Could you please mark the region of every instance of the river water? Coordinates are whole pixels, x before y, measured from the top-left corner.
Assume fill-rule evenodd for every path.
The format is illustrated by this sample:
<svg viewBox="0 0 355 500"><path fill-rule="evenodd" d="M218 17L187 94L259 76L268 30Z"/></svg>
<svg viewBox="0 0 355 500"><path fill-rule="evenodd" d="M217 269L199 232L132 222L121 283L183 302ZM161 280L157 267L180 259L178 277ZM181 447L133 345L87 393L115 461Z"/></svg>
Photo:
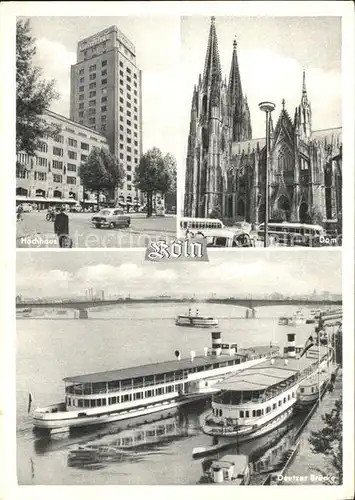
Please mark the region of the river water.
<svg viewBox="0 0 355 500"><path fill-rule="evenodd" d="M33 434L31 416L28 412L28 392L33 394L32 408L62 401L64 389L63 377L174 359L174 350L179 350L183 357L189 357L191 349L198 355L203 354L203 348L211 345L210 330L177 327L174 320L177 314L186 313L189 304L129 304L90 311L90 319L76 320L72 311L60 316L48 311L45 318L19 319L17 323L17 465L19 484L55 485L174 484L196 484L201 475L201 460L192 460L193 447L209 445L213 439L200 431L200 416L208 409L209 401L164 414L160 414L142 420L112 424L102 429L64 438L40 439ZM208 313L220 319L219 329L222 333L222 341L234 341L241 347L279 343L281 350L286 343L286 333L296 332L296 344L302 344L314 330L314 325L301 325L294 327L278 326L278 317L292 314L296 309L290 306L263 307L256 310L256 319L246 319L244 307L201 303L191 305L192 309L198 308L201 315ZM69 453L85 443L108 446L111 451L95 463L68 463ZM240 453L250 454L269 437L242 446ZM140 445L133 448L129 443L140 433ZM305 462L305 469L316 457L311 455Z"/></svg>

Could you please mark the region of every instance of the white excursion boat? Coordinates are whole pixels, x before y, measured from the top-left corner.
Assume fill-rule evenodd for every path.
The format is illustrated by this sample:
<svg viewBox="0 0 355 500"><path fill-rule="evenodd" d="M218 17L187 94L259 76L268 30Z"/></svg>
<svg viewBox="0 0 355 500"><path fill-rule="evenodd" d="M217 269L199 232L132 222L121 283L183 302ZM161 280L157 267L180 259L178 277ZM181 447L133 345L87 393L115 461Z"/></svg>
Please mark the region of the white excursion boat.
<svg viewBox="0 0 355 500"><path fill-rule="evenodd" d="M203 356L195 356L195 352L191 350L191 358L180 359L180 352L175 352L177 359L171 361L155 363L141 366L65 378L65 400L60 403L36 409L33 415L34 429L45 429L50 433L67 432L74 428L103 424L148 414L172 408L206 397L214 391L215 384L224 379L227 375L260 363L273 356L278 354L279 347L266 346L244 349L238 349L236 344L221 343L221 332L212 332L212 349L205 348Z"/></svg>
<svg viewBox="0 0 355 500"><path fill-rule="evenodd" d="M248 456L244 455L231 455L226 455L217 460L213 460L209 466L204 472L203 476L199 482L201 483L225 485L248 485L250 481L250 470L248 462Z"/></svg>
<svg viewBox="0 0 355 500"><path fill-rule="evenodd" d="M298 310L293 316L293 321L294 325L301 325L306 324L306 319L304 314L302 310Z"/></svg>
<svg viewBox="0 0 355 500"><path fill-rule="evenodd" d="M293 326L293 319L292 317L288 317L284 316L279 318L278 323L279 325L292 326Z"/></svg>
<svg viewBox="0 0 355 500"><path fill-rule="evenodd" d="M215 392L212 398L212 411L205 418L202 427L204 433L215 436L236 437L239 442L250 440L267 433L278 427L292 415L294 406L297 400L297 393L301 384L325 365L330 358L326 347L313 345L313 341L308 340L302 352L296 358L295 333L288 334L287 357L276 357L249 368L226 378L215 386Z"/></svg>
<svg viewBox="0 0 355 500"><path fill-rule="evenodd" d="M200 316L197 309L195 314L191 314L191 310L190 308L188 314L178 315L176 319L176 325L181 326L208 328L218 326L218 319L210 316Z"/></svg>

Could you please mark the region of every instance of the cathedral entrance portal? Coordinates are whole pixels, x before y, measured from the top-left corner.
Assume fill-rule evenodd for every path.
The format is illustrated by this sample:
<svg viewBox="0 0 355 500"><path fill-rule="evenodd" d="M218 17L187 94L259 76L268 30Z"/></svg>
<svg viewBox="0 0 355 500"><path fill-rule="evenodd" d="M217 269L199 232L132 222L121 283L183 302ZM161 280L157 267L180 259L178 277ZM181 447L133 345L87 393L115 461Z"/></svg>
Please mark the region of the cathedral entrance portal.
<svg viewBox="0 0 355 500"><path fill-rule="evenodd" d="M299 219L300 223L309 223L310 221L310 217L308 213L308 204L303 202L300 206L299 209Z"/></svg>
<svg viewBox="0 0 355 500"><path fill-rule="evenodd" d="M278 201L278 209L282 211L283 211L284 219L284 220L289 221L290 217L291 209L290 202L286 196L281 196Z"/></svg>

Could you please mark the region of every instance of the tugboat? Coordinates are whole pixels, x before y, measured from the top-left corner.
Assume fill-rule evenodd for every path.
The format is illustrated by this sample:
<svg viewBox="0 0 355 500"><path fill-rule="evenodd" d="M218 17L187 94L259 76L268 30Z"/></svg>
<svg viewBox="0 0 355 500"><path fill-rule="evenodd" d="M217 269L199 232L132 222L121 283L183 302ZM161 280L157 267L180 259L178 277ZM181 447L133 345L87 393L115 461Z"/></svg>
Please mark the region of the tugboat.
<svg viewBox="0 0 355 500"><path fill-rule="evenodd" d="M248 457L245 455L226 455L218 460L207 459L203 464L204 471L199 483L209 484L230 485L247 485L250 481L250 471L248 461Z"/></svg>
<svg viewBox="0 0 355 500"><path fill-rule="evenodd" d="M193 327L208 328L218 326L218 319L210 316L199 316L199 310L197 309L195 314L193 315L190 308L188 314L178 315L176 319L176 325L181 326Z"/></svg>

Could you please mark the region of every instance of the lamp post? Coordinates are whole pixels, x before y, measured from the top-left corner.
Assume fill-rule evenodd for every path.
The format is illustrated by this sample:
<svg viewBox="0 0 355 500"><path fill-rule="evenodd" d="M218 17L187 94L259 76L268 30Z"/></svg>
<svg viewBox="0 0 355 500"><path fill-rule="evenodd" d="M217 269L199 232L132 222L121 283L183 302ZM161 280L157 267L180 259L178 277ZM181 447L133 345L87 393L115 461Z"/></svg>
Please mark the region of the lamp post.
<svg viewBox="0 0 355 500"><path fill-rule="evenodd" d="M275 108L275 103L265 101L258 104L261 111L265 112L266 116L266 155L265 178L265 210L264 233L264 247L268 247L268 230L269 208L269 172L270 134L270 123L271 113Z"/></svg>

